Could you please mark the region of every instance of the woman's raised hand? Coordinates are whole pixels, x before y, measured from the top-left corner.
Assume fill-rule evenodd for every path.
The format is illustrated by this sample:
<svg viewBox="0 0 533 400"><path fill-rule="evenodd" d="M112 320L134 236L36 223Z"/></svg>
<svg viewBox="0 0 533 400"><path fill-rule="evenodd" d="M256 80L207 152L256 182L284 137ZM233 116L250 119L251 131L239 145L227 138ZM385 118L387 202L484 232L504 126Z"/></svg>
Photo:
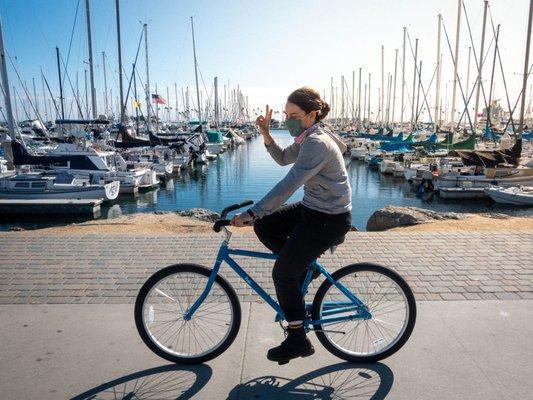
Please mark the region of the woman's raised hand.
<svg viewBox="0 0 533 400"><path fill-rule="evenodd" d="M256 123L258 126L262 134L265 135L269 133L270 124L272 115L272 109L270 109L268 105L266 105L266 109L265 116L261 115L256 119Z"/></svg>

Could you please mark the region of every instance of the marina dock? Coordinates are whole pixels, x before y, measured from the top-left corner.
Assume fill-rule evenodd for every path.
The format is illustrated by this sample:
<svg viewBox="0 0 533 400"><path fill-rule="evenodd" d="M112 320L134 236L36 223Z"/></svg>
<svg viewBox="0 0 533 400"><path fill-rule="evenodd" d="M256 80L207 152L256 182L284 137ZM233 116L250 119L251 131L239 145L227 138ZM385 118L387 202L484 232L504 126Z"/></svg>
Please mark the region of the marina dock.
<svg viewBox="0 0 533 400"><path fill-rule="evenodd" d="M8 215L29 214L68 214L92 216L96 218L100 215L102 199L74 199L70 200L60 199L42 199L32 200L26 199L22 200L12 199L0 199L0 214Z"/></svg>

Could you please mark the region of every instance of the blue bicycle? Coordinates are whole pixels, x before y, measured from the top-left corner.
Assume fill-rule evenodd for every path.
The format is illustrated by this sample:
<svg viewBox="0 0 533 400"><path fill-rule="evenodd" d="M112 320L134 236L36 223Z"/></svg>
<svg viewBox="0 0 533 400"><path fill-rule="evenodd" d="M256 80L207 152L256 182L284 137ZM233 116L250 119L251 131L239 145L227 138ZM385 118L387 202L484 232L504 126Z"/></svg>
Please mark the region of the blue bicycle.
<svg viewBox="0 0 533 400"><path fill-rule="evenodd" d="M283 328L284 314L278 303L248 275L231 256L241 256L275 260L275 254L229 248L231 231L226 228L231 223L226 217L228 213L254 203L250 200L225 208L213 227L216 233L224 230L226 236L220 247L214 266L210 269L197 264L176 264L158 271L147 280L140 290L135 303L135 320L138 331L145 344L157 355L172 362L186 364L197 364L213 359L227 350L237 336L241 321L241 310L239 301L234 289L219 273L221 265L224 261L277 313L275 319ZM316 294L312 303L306 304L307 316L303 324L308 332L313 330L324 347L334 355L351 362L373 362L387 357L399 350L407 341L413 330L416 318L416 303L411 289L401 276L389 269L379 265L364 263L348 265L330 274L316 259L308 268L300 288L305 295L312 280L321 274L325 277Z"/></svg>

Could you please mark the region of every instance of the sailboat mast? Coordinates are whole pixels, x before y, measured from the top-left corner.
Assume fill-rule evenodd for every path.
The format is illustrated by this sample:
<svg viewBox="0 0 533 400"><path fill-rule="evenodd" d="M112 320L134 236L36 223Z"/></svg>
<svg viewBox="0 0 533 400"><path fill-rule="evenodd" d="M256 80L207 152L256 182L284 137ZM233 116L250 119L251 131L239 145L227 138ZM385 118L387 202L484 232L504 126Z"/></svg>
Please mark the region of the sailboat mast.
<svg viewBox="0 0 533 400"><path fill-rule="evenodd" d="M61 118L63 119L65 118L64 111L64 104L63 91L62 84L61 71L60 62L59 49L60 48L56 47L56 55L58 68L59 84L60 94L61 114Z"/></svg>
<svg viewBox="0 0 533 400"><path fill-rule="evenodd" d="M529 14L527 35L526 44L525 65L524 69L522 94L521 105L520 119L518 133L518 138L521 139L524 125L524 119L525 103L526 95L527 81L529 69L529 54L531 38L532 23L533 13L533 0L530 0Z"/></svg>
<svg viewBox="0 0 533 400"><path fill-rule="evenodd" d="M403 40L402 53L403 51L402 60L402 80L401 101L401 106L400 104L401 112L400 124L403 129L404 113L404 101L405 79L405 60L406 38L406 27L403 27Z"/></svg>
<svg viewBox="0 0 533 400"><path fill-rule="evenodd" d="M370 116L371 116L370 110L371 98L371 73L369 73L368 90L368 117L369 123L371 120Z"/></svg>
<svg viewBox="0 0 533 400"><path fill-rule="evenodd" d="M103 76L104 74L104 94L105 116L108 116L108 95L107 84L106 67L105 52L102 52Z"/></svg>
<svg viewBox="0 0 533 400"><path fill-rule="evenodd" d="M148 48L147 25L145 22L143 25L144 32L145 50L146 77L145 98L147 110L147 114L146 123L147 131L150 131L151 127L151 95L150 91L149 70L149 63Z"/></svg>
<svg viewBox="0 0 533 400"><path fill-rule="evenodd" d="M355 71L352 71L352 92L351 115L352 123L355 119Z"/></svg>
<svg viewBox="0 0 533 400"><path fill-rule="evenodd" d="M397 78L397 71L398 53L398 49L395 49L395 56L394 77L393 89L392 102L392 109L391 122L394 127L395 111L396 96Z"/></svg>
<svg viewBox="0 0 533 400"><path fill-rule="evenodd" d="M439 102L440 96L441 74L441 37L442 15L438 13L437 48L437 62L436 79L435 102L435 115L434 120L435 128L435 132L437 134L440 117Z"/></svg>
<svg viewBox="0 0 533 400"><path fill-rule="evenodd" d="M500 25L498 25L496 30L495 45L494 55L493 62L490 87L489 95L489 99L487 108L486 125L486 131L489 127L492 128L491 107L493 89L494 77L495 68L498 45L498 41Z"/></svg>
<svg viewBox="0 0 533 400"><path fill-rule="evenodd" d="M170 99L169 92L169 88L167 85L166 90L167 98L166 96L167 103L166 107L167 111L167 122L170 122Z"/></svg>
<svg viewBox="0 0 533 400"><path fill-rule="evenodd" d="M470 75L470 73L471 49L472 51L471 47L469 47L468 52L468 59L467 74L466 93L469 93ZM466 129L467 117L465 112L464 119L463 128Z"/></svg>
<svg viewBox="0 0 533 400"><path fill-rule="evenodd" d="M136 126L135 135L138 136L139 134L139 114L138 116L139 105L137 93L136 80L136 73L135 68L136 64L134 62L132 65L133 76L134 94L134 100L135 118L135 122Z"/></svg>
<svg viewBox="0 0 533 400"><path fill-rule="evenodd" d="M359 124L361 124L361 75L362 69L360 66L359 71L359 76L358 95L358 100L357 119Z"/></svg>
<svg viewBox="0 0 533 400"><path fill-rule="evenodd" d="M11 101L10 89L7 72L6 60L6 56L4 47L3 34L3 27L0 19L0 57L2 81L4 92L5 105L6 109L8 126L9 132L11 139L15 139L15 124L13 118L13 113ZM2 140L6 140L5 134L2 134Z"/></svg>
<svg viewBox="0 0 533 400"><path fill-rule="evenodd" d="M482 77L482 71L484 56L485 33L486 27L487 14L488 4L488 0L484 0L484 9L483 20L481 41L480 54L478 66L478 72L476 94L475 108L474 119L474 130L478 129L477 128L478 117L479 103L481 85Z"/></svg>
<svg viewBox="0 0 533 400"><path fill-rule="evenodd" d="M193 49L194 61L195 73L196 89L197 95L197 99L198 115L200 130L201 130L202 121L201 116L201 109L200 96L198 80L197 63L196 51L195 42L194 27L193 22L193 18L191 15L191 25L192 31Z"/></svg>
<svg viewBox="0 0 533 400"><path fill-rule="evenodd" d="M384 47L382 44L381 49L381 79L382 83L381 90L381 102L380 106L381 118L381 125L385 124L384 123L384 112L385 114L384 107L385 107L384 100L385 85L384 80Z"/></svg>
<svg viewBox="0 0 533 400"><path fill-rule="evenodd" d="M416 87L417 67L418 45L418 39L419 38L415 39L415 45L414 66L413 84L412 101L411 127L412 131L414 129L415 113L415 101Z"/></svg>
<svg viewBox="0 0 533 400"><path fill-rule="evenodd" d="M462 0L458 0L457 22L455 47L454 60L455 60L454 65L453 85L452 92L452 99L450 121L451 127L453 128L455 121L455 113L456 97L457 83L458 81L457 72L459 61L458 56L459 58L459 42L460 34L461 16L461 12Z"/></svg>
<svg viewBox="0 0 533 400"><path fill-rule="evenodd" d="M125 122L125 115L123 95L122 63L121 48L120 22L119 0L116 0L115 4L116 6L116 17L117 35L118 51L119 85L119 95L120 107L119 105L120 113L120 122L123 123Z"/></svg>
<svg viewBox="0 0 533 400"><path fill-rule="evenodd" d="M89 0L86 0L86 14L87 24L88 46L89 58L88 62L89 64L90 78L90 82L92 105L92 110L93 118L96 119L97 117L97 113L96 96L94 84L93 58L92 49L92 40L90 18L90 9Z"/></svg>
<svg viewBox="0 0 533 400"><path fill-rule="evenodd" d="M34 95L35 111L34 109L35 115L35 117L40 120L39 103L36 92L35 80L32 76L32 82Z"/></svg>
<svg viewBox="0 0 533 400"><path fill-rule="evenodd" d="M178 119L178 96L177 85L175 82L174 86L175 92L175 120L177 123Z"/></svg>
<svg viewBox="0 0 533 400"><path fill-rule="evenodd" d="M218 77L215 77L214 80L214 85L215 105L214 109L215 113L215 124L218 131L219 121L219 116L218 97Z"/></svg>

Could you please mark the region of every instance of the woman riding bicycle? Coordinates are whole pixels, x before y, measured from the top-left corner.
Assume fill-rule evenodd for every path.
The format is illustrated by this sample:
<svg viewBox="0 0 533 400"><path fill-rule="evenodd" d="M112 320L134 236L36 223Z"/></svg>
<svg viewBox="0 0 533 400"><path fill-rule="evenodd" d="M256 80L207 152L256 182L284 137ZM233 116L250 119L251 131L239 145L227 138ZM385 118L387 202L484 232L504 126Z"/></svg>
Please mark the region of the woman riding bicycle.
<svg viewBox="0 0 533 400"><path fill-rule="evenodd" d="M296 90L288 97L285 109L287 130L295 138L294 143L282 150L269 133L272 112L267 105L265 116L258 117L256 121L262 134L267 151L279 165L294 164L286 176L256 204L248 210L235 216L231 223L235 226L244 226L254 223L254 229L260 241L274 253L279 254L272 272L277 298L288 322L288 336L280 345L268 351L267 358L273 361L282 361L313 354L315 350L306 335L303 324L306 315L304 299L300 289L300 282L309 264L332 246L342 243L351 226L351 190L343 158L347 145L321 121L327 116L330 106L321 99L319 93L311 88L305 87ZM283 206L293 193L304 184L304 196L301 202Z"/></svg>

